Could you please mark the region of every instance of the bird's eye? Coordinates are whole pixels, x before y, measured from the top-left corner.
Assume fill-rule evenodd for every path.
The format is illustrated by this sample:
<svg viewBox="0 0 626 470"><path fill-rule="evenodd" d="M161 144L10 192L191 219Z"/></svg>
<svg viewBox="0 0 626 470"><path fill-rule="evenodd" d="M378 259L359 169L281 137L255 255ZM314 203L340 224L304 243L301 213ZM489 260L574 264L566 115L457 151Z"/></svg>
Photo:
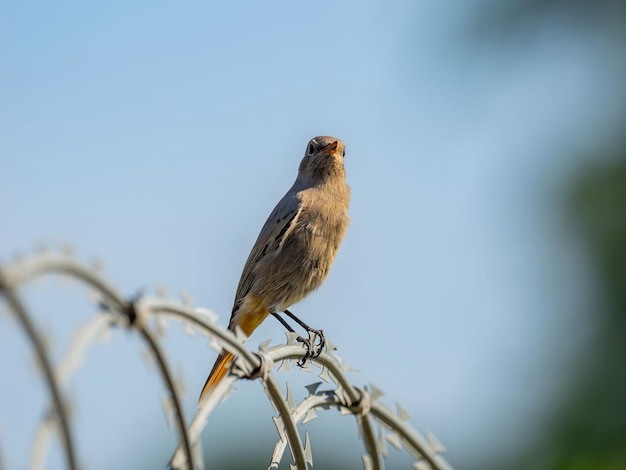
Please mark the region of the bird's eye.
<svg viewBox="0 0 626 470"><path fill-rule="evenodd" d="M309 144L308 150L308 154L311 155L314 153L315 149L314 145L312 144L313 143Z"/></svg>

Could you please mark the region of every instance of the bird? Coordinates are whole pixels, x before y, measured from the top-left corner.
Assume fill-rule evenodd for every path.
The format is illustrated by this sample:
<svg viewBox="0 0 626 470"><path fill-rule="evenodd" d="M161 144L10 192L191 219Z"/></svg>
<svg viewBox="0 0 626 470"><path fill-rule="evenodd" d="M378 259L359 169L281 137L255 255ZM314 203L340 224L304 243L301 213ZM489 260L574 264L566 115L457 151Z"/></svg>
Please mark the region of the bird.
<svg viewBox="0 0 626 470"><path fill-rule="evenodd" d="M350 222L348 211L350 199L350 188L346 181L346 174L344 165L345 145L339 138L318 135L309 141L299 167L295 182L273 209L261 230L244 266L236 292L233 308L228 327L232 331L239 327L247 338L271 313L290 331L294 331L279 314L283 312L309 331L317 332L323 341L322 330L313 330L287 309L301 300L324 283ZM227 374L235 355L222 348L201 392L199 402ZM312 356L310 341L300 338L308 347L306 356Z"/></svg>

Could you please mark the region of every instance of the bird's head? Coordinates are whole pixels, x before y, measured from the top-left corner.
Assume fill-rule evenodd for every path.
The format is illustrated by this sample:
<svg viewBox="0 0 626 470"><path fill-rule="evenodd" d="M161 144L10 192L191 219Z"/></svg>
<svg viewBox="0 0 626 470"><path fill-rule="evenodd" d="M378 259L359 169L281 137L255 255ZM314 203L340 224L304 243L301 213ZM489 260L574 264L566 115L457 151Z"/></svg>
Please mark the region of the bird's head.
<svg viewBox="0 0 626 470"><path fill-rule="evenodd" d="M335 176L345 177L344 163L345 147L342 141L334 137L324 136L319 136L310 140L306 148L305 155L300 165L299 173L303 176L317 180Z"/></svg>

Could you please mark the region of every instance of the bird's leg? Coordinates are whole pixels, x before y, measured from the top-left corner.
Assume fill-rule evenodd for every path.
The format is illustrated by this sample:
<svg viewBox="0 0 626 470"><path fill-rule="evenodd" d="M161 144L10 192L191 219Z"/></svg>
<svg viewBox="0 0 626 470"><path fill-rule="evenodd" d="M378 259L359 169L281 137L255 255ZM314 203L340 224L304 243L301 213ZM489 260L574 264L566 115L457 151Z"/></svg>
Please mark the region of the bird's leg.
<svg viewBox="0 0 626 470"><path fill-rule="evenodd" d="M312 357L315 352L310 340L301 336L296 337L296 341L304 343L307 347L307 351L303 358L296 364L300 367L302 367L305 365L307 358ZM274 311L269 312L291 333L295 333L295 330L281 317L279 313Z"/></svg>
<svg viewBox="0 0 626 470"><path fill-rule="evenodd" d="M312 357L315 352L313 345L311 343L310 339L299 336L296 339L296 341L301 342L305 344L307 348L307 352L305 355L297 364L299 367L303 367L305 365L307 358ZM282 318L278 312L273 311L269 312L291 333L295 333L295 330Z"/></svg>
<svg viewBox="0 0 626 470"><path fill-rule="evenodd" d="M319 349L316 350L314 344L312 344L310 339L299 336L295 340L302 343L307 347L307 351L303 358L296 364L302 368L305 364L307 359L311 357L318 357L321 353L325 344L325 338L322 330L316 330L308 326L293 314L287 310L283 312L294 320L309 333L313 333L319 337L320 339ZM280 315L277 311L271 311L270 313L290 332L294 333L295 331Z"/></svg>
<svg viewBox="0 0 626 470"><path fill-rule="evenodd" d="M319 343L317 349L311 344L310 340L302 341L306 344L308 350L304 360L309 357L317 358L322 352L326 342L323 330L318 330L312 328L301 320L295 315L287 309L283 312L292 319L307 331L307 333L312 333L319 338Z"/></svg>
<svg viewBox="0 0 626 470"><path fill-rule="evenodd" d="M275 311L270 311L271 315L275 317L289 332L294 333L295 333L295 330L281 317L279 313Z"/></svg>

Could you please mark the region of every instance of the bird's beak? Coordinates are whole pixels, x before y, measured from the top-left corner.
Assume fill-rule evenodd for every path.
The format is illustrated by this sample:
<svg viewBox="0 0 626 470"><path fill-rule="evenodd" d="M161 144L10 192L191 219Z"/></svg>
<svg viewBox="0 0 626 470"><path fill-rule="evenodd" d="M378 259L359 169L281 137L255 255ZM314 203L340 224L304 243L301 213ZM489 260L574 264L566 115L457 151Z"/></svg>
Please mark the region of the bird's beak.
<svg viewBox="0 0 626 470"><path fill-rule="evenodd" d="M335 152L337 148L338 144L338 141L334 141L334 142L330 144L322 149L323 152L331 154Z"/></svg>

